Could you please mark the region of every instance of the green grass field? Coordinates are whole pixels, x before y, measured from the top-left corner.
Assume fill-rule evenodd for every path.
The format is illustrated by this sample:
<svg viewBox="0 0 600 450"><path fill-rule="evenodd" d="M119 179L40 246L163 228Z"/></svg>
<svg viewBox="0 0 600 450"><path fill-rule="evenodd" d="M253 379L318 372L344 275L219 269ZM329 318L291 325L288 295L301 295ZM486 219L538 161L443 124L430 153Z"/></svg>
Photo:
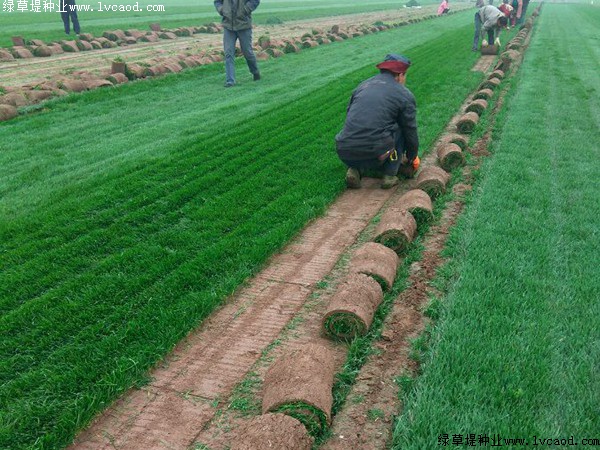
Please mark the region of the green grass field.
<svg viewBox="0 0 600 450"><path fill-rule="evenodd" d="M221 20L211 1L200 2L188 0L170 0L166 1L144 0L137 1L127 0L116 2L101 2L105 5L131 5L138 3L142 12L128 12L98 11L98 2L91 0L78 0L77 5L90 5L95 11L80 12L78 15L83 32L87 32L100 35L105 31L118 28L123 29L137 28L149 31L149 23L159 22L163 28L198 25ZM253 15L255 24L266 24L286 21L374 11L398 9L406 2L401 3L391 0L372 0L367 2L356 0L341 3L337 0L310 0L306 1L290 0L278 0L261 3ZM0 48L12 45L11 36L20 35L28 39L57 40L66 38L59 12L44 12L42 3L42 12L33 12L29 6L26 12L6 12L0 9ZM164 12L150 12L146 11L148 5L165 5ZM422 0L421 5L437 3L433 0Z"/></svg>
<svg viewBox="0 0 600 450"><path fill-rule="evenodd" d="M520 438L533 445L535 438L573 438L581 444L583 439L600 439L600 308L600 236L600 167L598 163L600 112L600 49L597 31L600 27L600 7L546 4L534 29L533 40L503 108L493 136L493 156L484 162L473 196L457 228L452 232L449 253L453 260L440 276L449 288L422 373L408 398L394 435L394 449L436 448L441 435L448 434L451 447L454 435L476 435L476 446L480 435L500 436L504 448L527 448L503 439Z"/></svg>
<svg viewBox="0 0 600 450"><path fill-rule="evenodd" d="M254 84L239 60L238 87L223 89L223 65L207 66L172 76L72 96L47 103L44 111L1 124L0 143L0 370L0 448L60 448L69 443L76 431L130 386L146 383L147 371L157 361L280 248L309 220L319 215L342 190L344 169L334 153L333 137L341 127L350 93L357 83L376 72L374 66L388 51L405 52L415 61L407 82L418 99L422 147L428 149L465 97L483 79L481 74L469 71L477 57L468 50L472 30L468 12L339 43L261 63L263 81ZM453 95L439 95L451 85Z"/></svg>

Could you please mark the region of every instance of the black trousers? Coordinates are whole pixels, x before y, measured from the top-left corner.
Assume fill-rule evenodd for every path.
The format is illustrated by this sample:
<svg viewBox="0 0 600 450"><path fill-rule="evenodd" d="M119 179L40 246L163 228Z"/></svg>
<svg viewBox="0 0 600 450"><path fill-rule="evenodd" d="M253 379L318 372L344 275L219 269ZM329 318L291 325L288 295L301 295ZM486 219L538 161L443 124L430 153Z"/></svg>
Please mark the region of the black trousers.
<svg viewBox="0 0 600 450"><path fill-rule="evenodd" d="M75 0L61 0L61 15L64 25L64 29L66 34L70 34L70 20L73 24L73 29L76 34L80 34L80 25L78 19L77 12L75 8Z"/></svg>

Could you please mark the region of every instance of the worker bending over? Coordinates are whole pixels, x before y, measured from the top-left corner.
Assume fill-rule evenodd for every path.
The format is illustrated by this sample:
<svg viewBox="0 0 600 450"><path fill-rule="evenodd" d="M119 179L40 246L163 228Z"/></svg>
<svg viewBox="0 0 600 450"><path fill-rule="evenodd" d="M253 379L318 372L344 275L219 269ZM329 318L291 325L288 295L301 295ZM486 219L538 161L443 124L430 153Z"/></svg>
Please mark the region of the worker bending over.
<svg viewBox="0 0 600 450"><path fill-rule="evenodd" d="M491 5L487 5L482 7L476 12L474 17L475 27L475 32L472 50L477 52L478 48L479 40L482 37L482 46L485 47L492 42L496 45L500 46L500 40L499 38L500 30L508 25L508 20L504 13L496 7ZM488 36L487 40L483 39L485 32Z"/></svg>
<svg viewBox="0 0 600 450"><path fill-rule="evenodd" d="M365 170L375 169L383 172L382 188L387 189L399 184L397 175L401 164L411 165L416 170L419 164L418 151L419 146L416 117L416 104L414 96L405 85L407 71L411 64L410 60L402 55L388 54L383 62L375 66L380 70L379 74L362 82L353 92L347 110L346 120L343 128L335 137L338 156L348 167L346 175L346 185L350 188L359 188L361 184L361 177Z"/></svg>

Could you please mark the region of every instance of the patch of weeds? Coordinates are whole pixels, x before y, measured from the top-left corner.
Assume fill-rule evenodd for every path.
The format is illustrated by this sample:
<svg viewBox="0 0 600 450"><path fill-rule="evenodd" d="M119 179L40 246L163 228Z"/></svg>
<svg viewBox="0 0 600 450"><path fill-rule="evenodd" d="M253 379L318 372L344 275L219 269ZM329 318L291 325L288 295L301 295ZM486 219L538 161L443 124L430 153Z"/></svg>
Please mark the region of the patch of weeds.
<svg viewBox="0 0 600 450"><path fill-rule="evenodd" d="M209 447L205 444L200 443L196 443L194 447L194 450L211 450L210 447Z"/></svg>
<svg viewBox="0 0 600 450"><path fill-rule="evenodd" d="M260 378L256 372L250 372L233 390L228 408L230 410L234 410L239 412L244 416L260 413L260 402L255 394L258 387L260 386L261 382Z"/></svg>
<svg viewBox="0 0 600 450"><path fill-rule="evenodd" d="M355 404L359 404L363 402L364 402L365 398L363 395L355 395L351 400L352 403Z"/></svg>
<svg viewBox="0 0 600 450"><path fill-rule="evenodd" d="M375 408L367 411L367 419L370 421L374 422L378 420L386 418L385 417L385 413L380 409Z"/></svg>

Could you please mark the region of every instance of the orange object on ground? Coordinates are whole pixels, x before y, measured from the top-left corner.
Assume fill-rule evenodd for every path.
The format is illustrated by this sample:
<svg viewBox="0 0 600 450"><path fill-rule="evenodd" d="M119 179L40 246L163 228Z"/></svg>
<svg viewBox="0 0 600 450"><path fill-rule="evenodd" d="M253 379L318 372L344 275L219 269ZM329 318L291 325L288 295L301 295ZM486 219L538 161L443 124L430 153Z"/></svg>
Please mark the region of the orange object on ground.
<svg viewBox="0 0 600 450"><path fill-rule="evenodd" d="M414 170L417 170L419 168L420 164L420 159L417 155L413 161L413 166Z"/></svg>

